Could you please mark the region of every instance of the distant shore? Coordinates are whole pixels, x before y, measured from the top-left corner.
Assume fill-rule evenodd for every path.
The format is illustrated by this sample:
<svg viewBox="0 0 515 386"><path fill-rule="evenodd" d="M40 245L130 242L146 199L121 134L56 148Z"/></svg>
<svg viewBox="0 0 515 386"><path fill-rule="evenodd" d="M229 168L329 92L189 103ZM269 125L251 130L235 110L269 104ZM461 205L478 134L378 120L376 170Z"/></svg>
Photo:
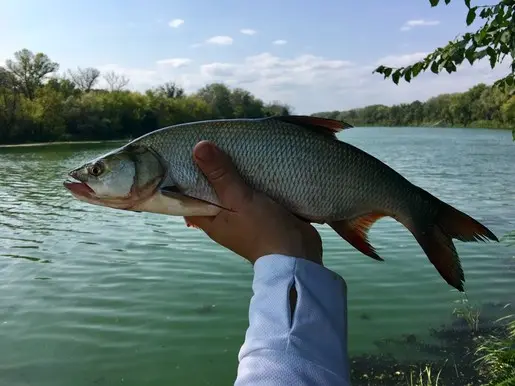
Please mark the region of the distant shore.
<svg viewBox="0 0 515 386"><path fill-rule="evenodd" d="M94 144L107 143L113 143L128 142L132 139L127 138L126 139L110 140L80 140L72 141L74 140L62 141L38 142L30 143L8 144L0 144L0 148L32 147L52 145ZM413 126L389 126L378 124L364 124L360 125L354 126L354 128L364 127L375 127L394 128L399 127L422 128L437 128L460 129L470 129L499 130L513 130L512 128L504 127L475 127L445 126L431 126L427 125Z"/></svg>
<svg viewBox="0 0 515 386"><path fill-rule="evenodd" d="M80 144L89 144L108 143L129 142L129 139L121 139L117 140L87 140L67 141L63 141L41 142L30 143L10 144L0 144L0 148L5 148L28 147L34 147L52 145Z"/></svg>

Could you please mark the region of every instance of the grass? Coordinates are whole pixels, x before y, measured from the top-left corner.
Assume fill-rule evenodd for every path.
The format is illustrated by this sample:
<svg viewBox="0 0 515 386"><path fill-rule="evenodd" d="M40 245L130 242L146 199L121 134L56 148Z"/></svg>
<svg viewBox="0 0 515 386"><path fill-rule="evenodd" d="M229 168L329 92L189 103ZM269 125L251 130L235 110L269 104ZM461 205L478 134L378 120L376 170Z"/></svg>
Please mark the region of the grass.
<svg viewBox="0 0 515 386"><path fill-rule="evenodd" d="M418 370L418 376L415 371L411 371L409 375L409 379L407 381L407 386L439 386L439 382L440 378L441 370L437 373L435 378L432 374L432 370L430 365L428 365L423 369Z"/></svg>
<svg viewBox="0 0 515 386"><path fill-rule="evenodd" d="M515 315L508 315L498 319L498 322L505 322L505 333L501 336L489 336L479 339L476 354L478 357L477 361L481 371L488 376L489 380L488 386L511 386L515 385Z"/></svg>
<svg viewBox="0 0 515 386"><path fill-rule="evenodd" d="M468 298L466 295L461 299L454 302L460 304L460 306L454 308L453 315L464 320L467 324L471 331L477 332L479 329L481 311L479 307L470 305Z"/></svg>
<svg viewBox="0 0 515 386"><path fill-rule="evenodd" d="M351 380L353 386L388 386L392 385L409 386L515 386L515 318L510 313L511 305L498 304L472 305L465 295L452 310L455 320L449 325L444 325L440 328L431 330L431 342L425 342L412 335L408 335L400 339L377 342L378 347L386 352L403 352L407 359L400 359L392 354L366 355L351 358ZM412 360L417 357L426 359Z"/></svg>

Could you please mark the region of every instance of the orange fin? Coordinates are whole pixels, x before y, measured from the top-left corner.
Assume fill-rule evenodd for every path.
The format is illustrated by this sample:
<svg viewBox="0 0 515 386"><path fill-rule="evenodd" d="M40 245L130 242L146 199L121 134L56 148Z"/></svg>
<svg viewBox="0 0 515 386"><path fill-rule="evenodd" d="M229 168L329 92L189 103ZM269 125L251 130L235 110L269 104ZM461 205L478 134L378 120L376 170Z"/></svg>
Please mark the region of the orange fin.
<svg viewBox="0 0 515 386"><path fill-rule="evenodd" d="M342 220L328 223L338 234L355 248L364 254L372 258L380 261L384 261L376 252L373 246L369 243L367 234L372 225L378 220L386 215L379 213L370 213L350 220Z"/></svg>
<svg viewBox="0 0 515 386"><path fill-rule="evenodd" d="M324 131L329 134L333 135L345 129L354 127L347 122L330 119L311 116L307 116L293 115L291 116L275 116L270 118L285 122L294 124L308 128L320 130Z"/></svg>
<svg viewBox="0 0 515 386"><path fill-rule="evenodd" d="M410 230L430 261L447 283L461 292L464 292L465 277L458 254L452 239L457 239L464 242L474 242L491 240L499 242L498 237L486 227L470 216L464 213L424 191L422 194L430 204L433 209L437 208L436 216L431 218L423 217L419 218L417 222L406 222L405 226Z"/></svg>

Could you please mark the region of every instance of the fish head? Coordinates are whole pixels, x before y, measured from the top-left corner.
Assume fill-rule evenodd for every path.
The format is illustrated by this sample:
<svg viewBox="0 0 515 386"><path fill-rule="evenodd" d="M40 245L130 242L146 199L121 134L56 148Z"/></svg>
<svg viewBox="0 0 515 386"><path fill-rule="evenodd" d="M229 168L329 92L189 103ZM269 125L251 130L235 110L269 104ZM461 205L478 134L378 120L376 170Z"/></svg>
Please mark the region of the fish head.
<svg viewBox="0 0 515 386"><path fill-rule="evenodd" d="M65 181L64 185L72 194L76 198L91 204L129 210L136 205L148 199L153 195L164 178L166 174L165 164L159 155L146 146L129 144L90 161L69 172L69 180Z"/></svg>

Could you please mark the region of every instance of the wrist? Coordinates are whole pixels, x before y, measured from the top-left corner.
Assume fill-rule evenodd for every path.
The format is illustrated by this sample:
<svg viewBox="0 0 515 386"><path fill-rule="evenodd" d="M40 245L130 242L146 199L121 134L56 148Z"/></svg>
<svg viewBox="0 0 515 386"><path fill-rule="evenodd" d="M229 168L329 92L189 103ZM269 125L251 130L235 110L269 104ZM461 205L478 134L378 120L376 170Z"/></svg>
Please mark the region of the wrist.
<svg viewBox="0 0 515 386"><path fill-rule="evenodd" d="M297 255L292 253L278 252L269 252L267 253L263 253L258 256L254 258L249 259L245 259L247 260L254 266L258 260L265 258L265 259L272 258L275 256L287 257L289 258L300 259L306 260L324 267L322 257L315 256L311 257L301 255Z"/></svg>

